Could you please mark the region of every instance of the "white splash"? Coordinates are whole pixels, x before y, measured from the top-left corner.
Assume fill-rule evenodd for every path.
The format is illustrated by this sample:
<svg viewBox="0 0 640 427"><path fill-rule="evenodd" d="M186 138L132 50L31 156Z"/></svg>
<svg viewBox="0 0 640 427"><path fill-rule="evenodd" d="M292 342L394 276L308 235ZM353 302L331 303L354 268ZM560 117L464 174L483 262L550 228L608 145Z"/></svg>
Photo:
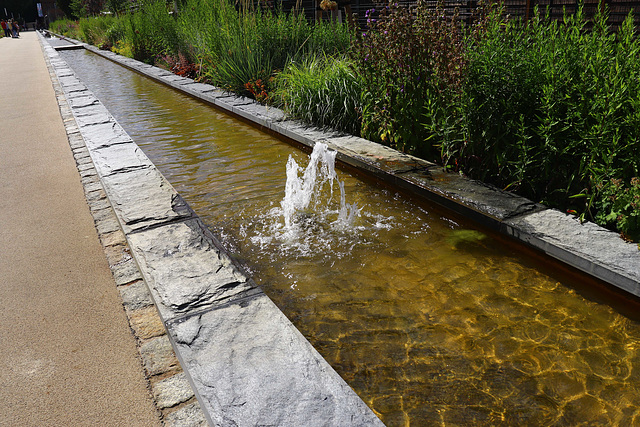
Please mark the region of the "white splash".
<svg viewBox="0 0 640 427"><path fill-rule="evenodd" d="M331 227L343 230L349 228L359 213L358 207L354 204L347 204L345 194L344 183L338 180L335 170L335 164L336 152L329 150L326 144L316 143L309 159L309 163L304 171L290 155L286 168L286 175L285 196L281 202L282 214L284 221L284 227L287 232L293 232L300 217L313 215L317 218L328 218L333 214L337 213L337 219L331 223ZM330 208L333 196L334 181L338 182L340 193L340 207L336 210ZM327 183L329 187L329 194L327 199L324 189Z"/></svg>

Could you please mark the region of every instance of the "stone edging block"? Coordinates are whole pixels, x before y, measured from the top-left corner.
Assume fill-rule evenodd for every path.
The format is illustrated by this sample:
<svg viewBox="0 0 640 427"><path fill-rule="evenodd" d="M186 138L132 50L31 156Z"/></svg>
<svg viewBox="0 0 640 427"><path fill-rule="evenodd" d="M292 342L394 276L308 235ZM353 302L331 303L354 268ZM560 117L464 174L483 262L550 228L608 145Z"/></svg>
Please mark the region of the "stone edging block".
<svg viewBox="0 0 640 427"><path fill-rule="evenodd" d="M211 405L214 424L224 426L231 425L252 426L259 425L282 426L365 426L382 424L372 412L362 410L361 401L266 295L260 294L253 297L233 302L202 314L169 322L169 332L181 354L189 360L186 364L204 399Z"/></svg>
<svg viewBox="0 0 640 427"><path fill-rule="evenodd" d="M212 307L217 302L242 295L256 287L232 262L228 255L215 246L204 225L199 219L172 224L129 235L130 244L163 319L169 321L195 310L200 310Z"/></svg>

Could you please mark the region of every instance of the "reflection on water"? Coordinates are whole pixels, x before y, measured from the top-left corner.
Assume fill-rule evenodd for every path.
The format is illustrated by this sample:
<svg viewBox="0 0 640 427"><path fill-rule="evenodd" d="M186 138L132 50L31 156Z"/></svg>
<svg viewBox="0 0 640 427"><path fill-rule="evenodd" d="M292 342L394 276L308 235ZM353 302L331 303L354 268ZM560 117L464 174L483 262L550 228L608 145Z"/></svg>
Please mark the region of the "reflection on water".
<svg viewBox="0 0 640 427"><path fill-rule="evenodd" d="M385 189L367 184L337 170L339 180L344 182L347 201L361 210L350 229L334 230L311 209L298 218L306 232L292 245L273 237L273 228L282 218L277 209L283 199L288 155L306 168L308 156L244 124L122 68L84 52L68 51L63 56L238 260L248 267L265 291L342 376L389 426L462 425L631 425L640 423L640 328L637 322L614 311L613 307L582 297L581 284L558 272L550 272L537 260L525 259L492 237L443 216L436 210L416 205Z"/></svg>

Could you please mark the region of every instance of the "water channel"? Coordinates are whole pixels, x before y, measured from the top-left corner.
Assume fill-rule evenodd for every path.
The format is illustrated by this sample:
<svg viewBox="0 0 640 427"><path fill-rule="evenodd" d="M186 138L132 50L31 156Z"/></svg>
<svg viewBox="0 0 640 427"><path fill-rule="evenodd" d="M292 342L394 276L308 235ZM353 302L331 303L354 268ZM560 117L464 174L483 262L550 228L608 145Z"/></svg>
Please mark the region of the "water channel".
<svg viewBox="0 0 640 427"><path fill-rule="evenodd" d="M248 269L256 281L324 357L388 426L467 425L631 425L640 423L640 323L630 315L638 306L618 306L613 298L594 291L599 284L548 265L548 261L521 251L500 239L438 209L403 197L390 189L337 170L337 179L343 183L346 203L352 206L353 221L339 221L340 185L319 184L314 201L295 215L293 232L285 227L282 208L289 155L303 168L310 162L308 154L199 102L85 51L60 52L62 56L226 246L227 250Z"/></svg>

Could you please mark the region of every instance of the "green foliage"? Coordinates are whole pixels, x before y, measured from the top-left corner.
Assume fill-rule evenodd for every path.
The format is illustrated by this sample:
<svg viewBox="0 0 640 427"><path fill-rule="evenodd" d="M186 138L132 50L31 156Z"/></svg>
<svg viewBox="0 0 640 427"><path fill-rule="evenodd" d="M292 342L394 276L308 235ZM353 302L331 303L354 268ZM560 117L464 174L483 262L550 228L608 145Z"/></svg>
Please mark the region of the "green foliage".
<svg viewBox="0 0 640 427"><path fill-rule="evenodd" d="M596 204L598 209L597 223L617 228L626 239L638 242L640 239L640 179L637 177L632 177L627 188L621 179L613 179L603 183L598 186L599 194Z"/></svg>
<svg viewBox="0 0 640 427"><path fill-rule="evenodd" d="M71 0L69 4L69 8L71 12L71 18L80 18L85 17L94 16L98 15L101 11L103 6L103 0Z"/></svg>
<svg viewBox="0 0 640 427"><path fill-rule="evenodd" d="M112 13L116 15L124 11L126 11L127 6L130 4L130 0L105 0L105 5L108 10Z"/></svg>
<svg viewBox="0 0 640 427"><path fill-rule="evenodd" d="M79 20L79 24L81 39L87 43L102 47L106 45L110 47L108 36L108 31L115 23L115 18L108 15L103 15L101 16L91 17Z"/></svg>
<svg viewBox="0 0 640 427"><path fill-rule="evenodd" d="M126 34L126 23L125 19L121 18L115 18L112 22L108 27L103 36L107 39L107 44L113 48L115 46L120 42L124 41Z"/></svg>
<svg viewBox="0 0 640 427"><path fill-rule="evenodd" d="M391 4L380 11L370 10L367 15L368 30L358 38L353 54L363 81L363 91L362 136L435 161L440 155L430 140L433 133L439 131L440 127L432 123L448 111L454 111L454 100L459 97L462 72L465 66L463 37L459 27L457 15L446 16L441 2L435 10L428 8L426 2L420 1L414 9ZM431 128L421 125L421 119L427 113Z"/></svg>
<svg viewBox="0 0 640 427"><path fill-rule="evenodd" d="M639 173L640 165L640 131L640 43L635 36L632 17L628 17L617 35L607 29L605 13L599 14L587 32L580 7L576 14L566 16L563 22L551 21L538 16L526 25L506 20L497 14L487 21L484 34L469 44L468 62L462 102L464 133L469 137L463 141L442 141L443 162L473 177L516 191L525 196L557 208L580 211L582 220L588 216L602 218L595 209L602 205L596 187L613 178L623 179L626 183Z"/></svg>
<svg viewBox="0 0 640 427"><path fill-rule="evenodd" d="M152 64L157 56L171 54L176 55L180 52L186 51L184 41L180 38L176 21L169 13L169 9L165 0L146 0L139 10L127 16L126 33L125 40L130 45L134 58Z"/></svg>
<svg viewBox="0 0 640 427"><path fill-rule="evenodd" d="M50 24L50 30L55 33L60 34L73 39L79 40L83 39L82 38L78 21L66 19L61 19L55 21Z"/></svg>
<svg viewBox="0 0 640 427"><path fill-rule="evenodd" d="M360 96L362 88L362 81L349 59L342 57L313 56L298 63L292 63L282 72L278 74L276 94L278 101L287 113L294 117L321 127L327 127L347 132L356 135L360 133L360 123L361 107Z"/></svg>
<svg viewBox="0 0 640 427"><path fill-rule="evenodd" d="M248 4L242 4L237 7L228 0L185 0L178 18L181 34L188 44L193 47L193 53L203 65L203 74L211 82L225 89L250 96L252 91L246 86L259 81L267 85L266 89L269 93L273 88L269 86L275 72L283 69L289 62L320 52L331 54L345 50L350 45L351 33L345 25L330 23L311 24L299 12L285 13L278 8L274 11L255 8Z"/></svg>

